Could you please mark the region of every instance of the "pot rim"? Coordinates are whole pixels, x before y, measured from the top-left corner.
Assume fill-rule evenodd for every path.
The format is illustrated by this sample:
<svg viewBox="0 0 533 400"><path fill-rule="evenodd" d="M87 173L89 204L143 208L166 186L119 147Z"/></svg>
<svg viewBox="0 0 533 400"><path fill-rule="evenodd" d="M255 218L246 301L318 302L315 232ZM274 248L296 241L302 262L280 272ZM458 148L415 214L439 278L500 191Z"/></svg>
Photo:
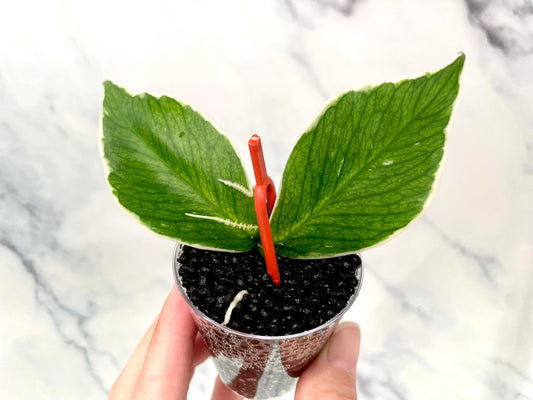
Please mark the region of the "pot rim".
<svg viewBox="0 0 533 400"><path fill-rule="evenodd" d="M355 253L361 261L360 266L356 272L359 282L354 292L343 309L333 317L322 324L309 330L304 331L288 335L268 336L270 335L259 335L242 332L228 327L214 320L198 309L194 303L189 298L185 289L182 284L178 271L179 268L178 257L184 244L177 243L174 250L172 266L176 285L179 291L193 312L203 319L216 326L220 329L227 332L244 338L251 339L269 341L291 340L311 335L339 322L356 300L361 289L364 274L363 263L363 259L360 253Z"/></svg>

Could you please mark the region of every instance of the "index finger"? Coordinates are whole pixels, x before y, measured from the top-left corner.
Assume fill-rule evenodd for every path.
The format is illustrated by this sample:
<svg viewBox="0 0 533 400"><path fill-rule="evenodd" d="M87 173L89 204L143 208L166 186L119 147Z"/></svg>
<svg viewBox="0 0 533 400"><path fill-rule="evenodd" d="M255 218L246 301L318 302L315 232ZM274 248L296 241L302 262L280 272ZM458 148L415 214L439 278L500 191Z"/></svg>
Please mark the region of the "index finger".
<svg viewBox="0 0 533 400"><path fill-rule="evenodd" d="M133 394L133 399L140 398L147 400L166 400L185 399L190 380L194 371L194 353L197 330L188 306L178 291L174 286L162 309L147 350L146 357Z"/></svg>

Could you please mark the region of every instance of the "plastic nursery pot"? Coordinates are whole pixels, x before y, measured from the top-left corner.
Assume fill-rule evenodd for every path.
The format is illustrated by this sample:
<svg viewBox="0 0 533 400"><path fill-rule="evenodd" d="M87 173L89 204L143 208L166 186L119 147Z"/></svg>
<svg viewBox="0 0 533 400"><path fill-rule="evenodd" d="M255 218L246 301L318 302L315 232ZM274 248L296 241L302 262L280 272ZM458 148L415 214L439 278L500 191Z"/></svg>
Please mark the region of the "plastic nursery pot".
<svg viewBox="0 0 533 400"><path fill-rule="evenodd" d="M179 257L183 246L178 244L175 249L173 265L174 274L177 286L192 311L193 318L211 354L218 373L225 385L238 394L250 399L267 399L279 397L293 388L299 376L307 366L315 357L330 337L339 321L354 302L360 290L362 279L362 262L356 270L358 284L346 305L339 313L326 322L312 329L299 333L282 336L263 336L240 332L218 323L203 313L190 300L180 278L180 266Z"/></svg>

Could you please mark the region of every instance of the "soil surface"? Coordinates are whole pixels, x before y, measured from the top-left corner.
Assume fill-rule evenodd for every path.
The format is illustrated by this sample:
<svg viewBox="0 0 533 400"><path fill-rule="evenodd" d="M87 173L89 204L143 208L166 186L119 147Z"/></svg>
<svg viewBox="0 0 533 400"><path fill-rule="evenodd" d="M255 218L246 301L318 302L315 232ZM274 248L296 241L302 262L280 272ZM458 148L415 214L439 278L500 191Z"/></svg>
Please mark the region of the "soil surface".
<svg viewBox="0 0 533 400"><path fill-rule="evenodd" d="M231 253L197 249L184 245L178 259L182 284L189 298L201 311L212 319L220 323L224 321L226 312L236 295L245 289L247 293L233 310L228 327L242 332L268 336L279 336L297 333L312 329L328 321L344 309L359 283L356 274L361 265L361 259L355 254L327 259L305 260L290 259L281 257L277 258L282 282L276 288L267 272L264 257L256 250L244 253Z"/></svg>

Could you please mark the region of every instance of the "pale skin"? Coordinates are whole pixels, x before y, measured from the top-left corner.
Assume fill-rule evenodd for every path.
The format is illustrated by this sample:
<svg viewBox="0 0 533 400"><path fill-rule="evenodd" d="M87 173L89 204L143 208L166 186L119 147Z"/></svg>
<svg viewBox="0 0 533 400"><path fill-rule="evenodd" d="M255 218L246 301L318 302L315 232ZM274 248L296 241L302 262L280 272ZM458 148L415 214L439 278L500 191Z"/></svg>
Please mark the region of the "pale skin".
<svg viewBox="0 0 533 400"><path fill-rule="evenodd" d="M187 305L177 289L173 288L166 300L160 313L144 335L110 392L108 400L186 400L188 388L196 366L200 364L210 356L198 333ZM356 368L360 347L360 331L358 326L351 322L344 322L338 326L329 341L316 358L303 373L298 381L295 394L295 400L357 400L356 387ZM244 398L233 393L217 377L211 400L240 400Z"/></svg>

